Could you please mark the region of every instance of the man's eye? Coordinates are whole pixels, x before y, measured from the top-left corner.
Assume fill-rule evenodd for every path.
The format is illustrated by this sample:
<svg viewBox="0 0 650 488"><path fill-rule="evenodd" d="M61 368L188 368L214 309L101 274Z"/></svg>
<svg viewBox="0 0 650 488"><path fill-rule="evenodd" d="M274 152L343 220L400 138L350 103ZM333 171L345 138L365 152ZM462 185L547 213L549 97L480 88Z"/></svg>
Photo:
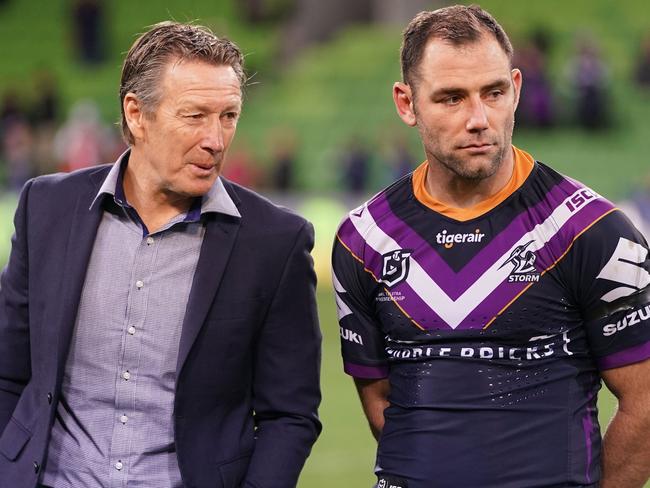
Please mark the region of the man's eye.
<svg viewBox="0 0 650 488"><path fill-rule="evenodd" d="M224 117L230 120L234 120L237 119L238 115L236 112L228 112L224 114Z"/></svg>
<svg viewBox="0 0 650 488"><path fill-rule="evenodd" d="M458 104L461 100L462 99L458 96L457 96L453 95L455 96L450 96L445 98L443 101L445 104L450 105L454 105Z"/></svg>
<svg viewBox="0 0 650 488"><path fill-rule="evenodd" d="M489 97L493 99L497 99L503 95L503 91L501 90L496 90L489 92Z"/></svg>
<svg viewBox="0 0 650 488"><path fill-rule="evenodd" d="M201 113L193 113L191 114L186 115L187 118L198 120L203 118L205 114Z"/></svg>

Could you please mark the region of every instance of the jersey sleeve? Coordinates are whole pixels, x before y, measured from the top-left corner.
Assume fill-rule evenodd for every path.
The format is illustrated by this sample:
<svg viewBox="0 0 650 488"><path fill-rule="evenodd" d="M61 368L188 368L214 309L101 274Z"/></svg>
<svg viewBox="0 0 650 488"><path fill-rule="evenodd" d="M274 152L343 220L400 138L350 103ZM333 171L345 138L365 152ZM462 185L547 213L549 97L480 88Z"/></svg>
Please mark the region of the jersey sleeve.
<svg viewBox="0 0 650 488"><path fill-rule="evenodd" d="M384 347L384 335L375 314L372 299L372 290L376 286L376 282L370 273L363 268L363 240L347 218L339 228L334 242L332 258L332 276L339 324L342 354L345 372L353 377L364 378L384 378L388 376L388 361Z"/></svg>
<svg viewBox="0 0 650 488"><path fill-rule="evenodd" d="M650 259L648 245L644 238L620 210L613 210L593 225L575 241L573 252L574 256L571 274L577 281L577 297L582 311L591 352L601 370L615 368L650 358Z"/></svg>

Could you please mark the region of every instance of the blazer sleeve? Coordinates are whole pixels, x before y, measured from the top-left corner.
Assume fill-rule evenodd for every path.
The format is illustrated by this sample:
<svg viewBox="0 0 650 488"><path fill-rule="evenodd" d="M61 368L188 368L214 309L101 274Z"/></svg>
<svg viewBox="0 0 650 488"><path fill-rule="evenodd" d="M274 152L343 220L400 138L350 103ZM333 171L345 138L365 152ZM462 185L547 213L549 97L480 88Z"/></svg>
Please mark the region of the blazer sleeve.
<svg viewBox="0 0 650 488"><path fill-rule="evenodd" d="M31 375L30 358L28 285L27 217L27 204L31 181L25 185L21 194L14 220L15 233L12 238L11 250L8 263L0 276L0 435L9 421L21 394Z"/></svg>
<svg viewBox="0 0 650 488"><path fill-rule="evenodd" d="M253 388L256 435L255 447L243 486L247 488L287 488L296 486L299 474L321 429L321 425L317 415L317 408L321 399L319 381L321 349L321 336L318 321L315 295L316 278L310 253L314 242L314 234L312 225L305 222L295 238L293 248L284 264L284 270L262 329L256 350Z"/></svg>

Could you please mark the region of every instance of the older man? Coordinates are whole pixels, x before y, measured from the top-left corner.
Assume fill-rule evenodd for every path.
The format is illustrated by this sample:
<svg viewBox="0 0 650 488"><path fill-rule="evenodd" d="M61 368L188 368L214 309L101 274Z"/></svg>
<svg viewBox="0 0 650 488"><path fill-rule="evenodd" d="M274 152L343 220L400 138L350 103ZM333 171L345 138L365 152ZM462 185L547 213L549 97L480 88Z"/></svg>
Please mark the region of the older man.
<svg viewBox="0 0 650 488"><path fill-rule="evenodd" d="M558 173L511 144L514 116L522 84L522 73L511 66L512 48L505 32L490 14L478 7L453 6L417 15L406 29L401 53L403 81L394 84L393 98L401 120L419 131L427 160L415 170L348 215L337 233L333 261L345 370L355 378L366 415L379 442L377 460L378 487L410 488L641 487L650 474L650 265L647 243L619 210L595 192ZM596 405L602 378L618 398L619 408L601 444Z"/></svg>
<svg viewBox="0 0 650 488"><path fill-rule="evenodd" d="M55 488L145 487L282 488L293 486L319 432L319 333L314 296L315 280L310 253L314 234L310 223L219 176L242 109L243 57L234 44L198 26L168 22L159 24L137 39L126 57L121 80L122 128L130 149L114 164L69 174L40 177L26 184L17 207L11 257L0 282L0 484L1 488L32 488L39 485Z"/></svg>

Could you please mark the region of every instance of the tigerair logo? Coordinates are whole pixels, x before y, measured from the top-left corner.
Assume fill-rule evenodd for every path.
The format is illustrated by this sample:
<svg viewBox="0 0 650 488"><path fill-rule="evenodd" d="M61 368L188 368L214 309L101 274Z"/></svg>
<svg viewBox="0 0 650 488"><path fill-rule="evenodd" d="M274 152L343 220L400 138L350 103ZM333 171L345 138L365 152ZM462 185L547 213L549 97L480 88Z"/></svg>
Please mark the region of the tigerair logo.
<svg viewBox="0 0 650 488"><path fill-rule="evenodd" d="M443 244L446 249L451 249L455 244L464 243L480 243L485 236L478 228L472 233L449 233L446 229L436 234L436 242L439 244Z"/></svg>

